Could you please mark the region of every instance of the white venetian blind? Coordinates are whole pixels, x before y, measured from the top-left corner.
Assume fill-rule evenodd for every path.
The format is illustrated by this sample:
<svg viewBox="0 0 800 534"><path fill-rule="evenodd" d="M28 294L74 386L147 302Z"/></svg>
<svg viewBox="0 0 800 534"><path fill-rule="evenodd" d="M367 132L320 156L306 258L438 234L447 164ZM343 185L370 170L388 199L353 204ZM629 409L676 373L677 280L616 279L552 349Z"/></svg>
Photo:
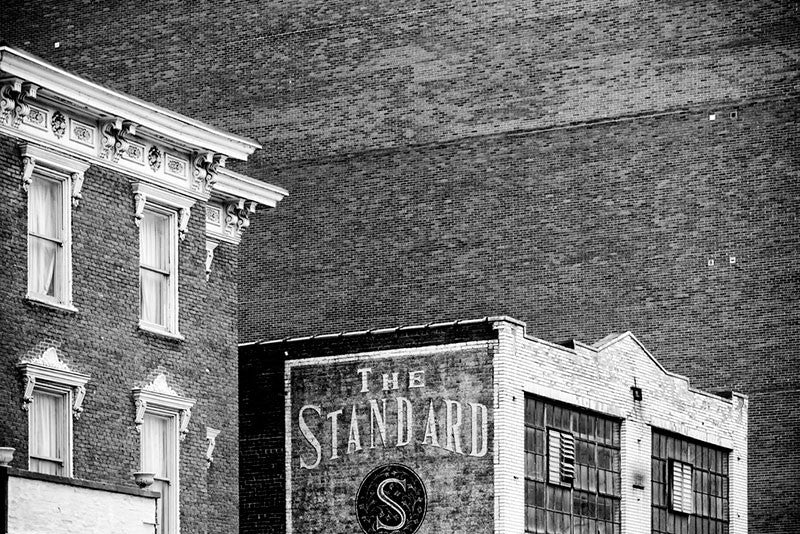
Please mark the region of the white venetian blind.
<svg viewBox="0 0 800 534"><path fill-rule="evenodd" d="M693 513L693 499L692 482L693 468L691 464L678 461L672 461L672 487L671 503L674 511L684 513Z"/></svg>
<svg viewBox="0 0 800 534"><path fill-rule="evenodd" d="M168 326L169 303L170 252L170 215L145 211L141 222L140 239L140 307L142 320L162 326Z"/></svg>
<svg viewBox="0 0 800 534"><path fill-rule="evenodd" d="M51 296L58 296L60 289L57 285L59 281L57 274L60 268L63 243L62 182L34 174L29 191L29 227L30 287L32 293Z"/></svg>

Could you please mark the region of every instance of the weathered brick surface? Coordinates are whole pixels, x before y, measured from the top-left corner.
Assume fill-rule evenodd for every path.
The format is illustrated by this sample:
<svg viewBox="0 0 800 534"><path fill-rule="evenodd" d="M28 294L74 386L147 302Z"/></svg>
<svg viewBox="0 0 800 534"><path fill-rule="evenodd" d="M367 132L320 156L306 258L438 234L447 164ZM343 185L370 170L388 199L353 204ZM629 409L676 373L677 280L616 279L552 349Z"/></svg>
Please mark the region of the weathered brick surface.
<svg viewBox="0 0 800 534"><path fill-rule="evenodd" d="M649 530L651 507L651 437L655 429L671 432L729 451L729 479L730 533L747 533L747 399L737 394L724 398L691 389L687 380L665 371L631 335L618 335L595 348L575 343L568 348L528 337L522 325L512 320L454 325L418 329L416 337L390 332L249 345L242 348L242 532L313 532L323 528L332 532L351 532L355 525L354 502L359 483L374 466L397 460L418 470L428 489L429 512L419 532L488 532L502 534L525 531L525 398L533 395L596 412L621 421L621 503L622 533L640 534ZM394 437L392 400L396 395L408 398L415 407L444 398L484 403L489 408L491 435L486 459L455 455L419 442L425 428L416 410L412 445L392 448ZM388 397L388 447L368 448L369 418L364 411L367 399ZM363 451L349 449L352 405L356 407ZM403 383L408 371L425 369L425 388L407 389ZM318 464L313 445L300 434L300 412L322 448ZM382 373L400 372L399 391L381 392ZM326 415L342 408L338 421L337 455L331 449L332 430ZM456 330L468 330L484 339L457 343ZM644 395L641 401L633 402L630 388L635 378ZM358 369L369 368L366 394ZM443 444L443 414L437 411L439 438ZM464 450L468 453L469 439L464 438ZM311 469L300 466L301 457ZM469 424L462 435L470 436ZM633 487L637 478L642 488Z"/></svg>
<svg viewBox="0 0 800 534"><path fill-rule="evenodd" d="M403 333L281 344L267 347L249 346L241 350L240 396L241 400L241 533L286 532L286 412L291 415L293 428L292 485L294 492L293 533L316 531L313 525L326 520L330 532L350 532L354 528L354 498L360 482L372 468L387 462L400 462L417 470L427 487L429 509L421 532L453 532L465 529L474 532L493 532L493 464L492 359L497 347L489 324L426 332ZM414 440L407 446L370 449L346 455L351 406L370 398L381 399L382 373L400 372L400 390L387 393L389 419L394 420L392 405L396 396L404 396L414 403ZM443 398L461 401L464 409L463 451L471 453L470 412L465 402L481 403L488 407L489 438L486 456L474 457L459 455L421 443L430 399L435 401L440 444L445 445L444 418L441 403ZM297 414L301 405L317 404L326 412L346 407L339 423L340 459L330 460L329 425L320 425L315 433L323 444L323 456L319 468L307 471L299 467L300 455L311 463L314 453L298 434ZM426 388L408 390L403 383L406 371L425 369ZM373 369L370 394L361 394L362 383L356 369L365 367ZM390 423L387 438L391 442L397 439L396 430ZM291 365L291 380L286 384L284 360ZM291 408L286 409L285 392L291 392ZM369 438L362 433L362 443L369 443ZM368 416L361 428L369 427ZM347 353L361 353L354 358Z"/></svg>
<svg viewBox="0 0 800 534"><path fill-rule="evenodd" d="M241 315L243 340L505 313L524 319L534 333L552 340L570 336L593 340L611 331L634 330L661 360L702 387L735 388L751 395L750 531L771 534L791 532L800 520L800 453L772 435L800 435L800 401L797 397L797 284L798 128L798 2L674 2L667 4L496 1L451 5L428 2L236 2L221 3L118 3L100 8L85 2L9 2L0 13L0 36L69 69L258 140L266 147L248 165L248 172L287 187L291 194L275 212L260 216L246 238ZM536 129L615 120L623 115L634 120L550 131ZM646 115L682 110L689 112L655 117Z"/></svg>
<svg viewBox="0 0 800 534"><path fill-rule="evenodd" d="M258 139L266 147L258 159L269 162L312 158L327 154L445 140L486 133L510 131L684 107L688 104L749 100L774 95L797 94L798 70L790 52L798 45L796 2L714 2L687 0L665 4L637 4L626 1L538 2L507 0L445 4L428 0L399 2L348 0L332 4L318 0L257 2L240 0L192 5L173 0L148 3L122 2L99 9L87 2L35 2L12 1L3 12L0 33L6 40L74 71L178 111Z"/></svg>
<svg viewBox="0 0 800 534"><path fill-rule="evenodd" d="M236 287L237 254L233 245L220 244L209 283L205 279L205 230L202 205L196 205L185 240L179 244L179 327L186 340L179 342L138 331L139 253L139 231L133 221L134 204L129 180L121 174L94 165L87 171L80 206L72 210L73 296L78 313L70 313L33 305L25 299L27 279L27 197L21 186L21 167L13 139L0 135L0 214L5 222L0 229L0 271L7 273L0 298L0 329L4 334L0 350L0 434L4 444L18 448L12 467L27 468L27 414L21 410L23 387L21 374L15 366L23 356L54 345L72 370L90 374L82 416L74 422L74 474L77 478L134 486L132 473L139 470L140 442L135 427L131 389L149 383L159 373L166 373L169 382L180 394L197 400L186 439L180 443L181 529L185 533L236 531L237 525L236 505L238 498L238 443ZM222 430L214 454L216 462L206 470L206 425Z"/></svg>

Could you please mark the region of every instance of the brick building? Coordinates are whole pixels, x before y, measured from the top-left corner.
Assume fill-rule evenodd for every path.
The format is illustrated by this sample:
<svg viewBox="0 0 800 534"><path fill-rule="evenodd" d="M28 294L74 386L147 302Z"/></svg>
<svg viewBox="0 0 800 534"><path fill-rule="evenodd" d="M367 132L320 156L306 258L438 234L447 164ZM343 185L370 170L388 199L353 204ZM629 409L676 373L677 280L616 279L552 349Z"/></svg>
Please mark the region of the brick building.
<svg viewBox="0 0 800 534"><path fill-rule="evenodd" d="M236 303L239 242L255 206L275 206L286 191L224 168L226 158L245 159L259 146L256 142L220 130L69 73L19 49L0 46L0 216L0 269L4 274L0 302L0 437L4 466L0 468L0 531L15 534L83 532L120 533L236 532L238 492L237 338ZM134 473L150 473L149 489L140 489ZM8 468L8 448L16 449Z"/></svg>
<svg viewBox="0 0 800 534"><path fill-rule="evenodd" d="M755 534L791 534L800 522L800 449L791 445L800 434L800 376L795 346L800 340L797 294L799 240L798 193L798 2L565 2L549 3L500 0L467 3L346 1L247 2L199 3L188 9L181 2L116 3L99 10L91 2L11 2L0 14L2 37L82 74L259 141L265 147L237 169L281 185L293 193L278 210L254 216L260 231L246 233L240 295L240 339L246 341L497 314L518 317L544 339L597 339L612 331L635 331L666 367L690 378L699 388L741 391L750 397L749 527Z"/></svg>
<svg viewBox="0 0 800 534"><path fill-rule="evenodd" d="M614 533L675 532L743 534L747 532L747 399L738 394L714 395L691 388L685 378L667 372L631 333L609 336L591 346L575 341L559 345L526 336L525 325L512 318L496 318L258 342L241 346L242 532L355 532L360 525L366 534L395 531L403 534L452 532L495 533Z"/></svg>

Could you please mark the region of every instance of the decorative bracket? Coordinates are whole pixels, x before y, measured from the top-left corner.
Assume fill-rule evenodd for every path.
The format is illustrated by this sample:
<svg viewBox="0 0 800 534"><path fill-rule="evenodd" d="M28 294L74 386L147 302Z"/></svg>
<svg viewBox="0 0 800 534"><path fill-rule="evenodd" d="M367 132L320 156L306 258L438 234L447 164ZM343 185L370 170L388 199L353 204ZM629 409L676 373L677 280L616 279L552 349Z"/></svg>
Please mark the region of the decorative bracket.
<svg viewBox="0 0 800 534"><path fill-rule="evenodd" d="M100 156L111 160L116 163L127 150L129 146L128 142L125 138L126 135L135 135L137 125L129 121L124 121L120 117L108 122L102 124L101 128L103 147Z"/></svg>
<svg viewBox="0 0 800 534"><path fill-rule="evenodd" d="M179 440L183 442L188 432L188 428L192 413L190 408L187 408L180 411L179 416Z"/></svg>
<svg viewBox="0 0 800 534"><path fill-rule="evenodd" d="M22 409L27 412L33 400L33 393L37 386L50 384L58 387L71 389L73 393L73 415L77 419L83 411L82 404L86 394L85 385L91 376L73 372L59 357L57 350L53 347L49 347L38 357L28 361L23 361L16 365L23 371L23 379L25 386L23 394L23 402Z"/></svg>
<svg viewBox="0 0 800 534"><path fill-rule="evenodd" d="M210 280L209 279L212 268L212 264L214 257L215 251L219 244L218 242L210 240L206 240L206 259L205 263L206 281Z"/></svg>
<svg viewBox="0 0 800 534"><path fill-rule="evenodd" d="M207 467L210 467L211 463L213 463L213 452L215 448L216 444L216 439L221 431L210 427L206 427L206 440L208 440L208 446L206 454Z"/></svg>
<svg viewBox="0 0 800 534"><path fill-rule="evenodd" d="M24 384L25 384L23 396L23 402L22 407L23 411L29 411L30 406L33 400L33 392L35 388L36 382L36 377L26 374L23 378Z"/></svg>
<svg viewBox="0 0 800 534"><path fill-rule="evenodd" d="M178 227L180 240L184 242L186 235L189 221L191 214L191 209L187 207L185 208L181 208L179 212L179 223Z"/></svg>
<svg viewBox="0 0 800 534"><path fill-rule="evenodd" d="M182 442L188 432L188 428L191 417L191 409L197 401L181 396L167 384L166 376L162 373L157 376L151 383L141 388L133 388L132 395L136 409L135 422L137 432L141 432L141 428L146 412L151 412L178 417L178 424L179 438Z"/></svg>
<svg viewBox="0 0 800 534"><path fill-rule="evenodd" d="M147 401L138 397L134 402L135 403L136 411L134 422L137 433L141 433L141 428L143 424L144 415L147 410Z"/></svg>
<svg viewBox="0 0 800 534"><path fill-rule="evenodd" d="M134 221L137 227L141 227L141 222L143 215L144 208L146 204L147 198L145 194L141 192L135 192L134 195L135 206L134 217Z"/></svg>
<svg viewBox="0 0 800 534"><path fill-rule="evenodd" d="M19 128L23 120L30 112L30 107L25 101L26 97L36 98L38 87L34 84L18 79L14 79L7 82L0 87L0 122L4 123L8 123L13 113L13 120L10 124L15 128Z"/></svg>
<svg viewBox="0 0 800 534"><path fill-rule="evenodd" d="M257 202L248 202L243 199L239 199L238 201L225 203L225 208L226 217L225 226L225 231L232 236L241 237L242 232L249 226L250 222L249 218L252 213L256 212Z"/></svg>
<svg viewBox="0 0 800 534"><path fill-rule="evenodd" d="M207 190L212 189L217 180L217 176L220 168L225 166L227 156L219 154L214 154L210 152L193 152L192 161L194 184L195 188L200 188L201 184Z"/></svg>
<svg viewBox="0 0 800 534"><path fill-rule="evenodd" d="M76 172L71 174L72 182L72 203L74 207L78 207L79 201L83 198L81 192L83 186L84 180L84 172Z"/></svg>
<svg viewBox="0 0 800 534"><path fill-rule="evenodd" d="M32 174L36 163L35 159L31 156L23 156L22 159L23 164L22 187L26 194L29 190L32 180Z"/></svg>

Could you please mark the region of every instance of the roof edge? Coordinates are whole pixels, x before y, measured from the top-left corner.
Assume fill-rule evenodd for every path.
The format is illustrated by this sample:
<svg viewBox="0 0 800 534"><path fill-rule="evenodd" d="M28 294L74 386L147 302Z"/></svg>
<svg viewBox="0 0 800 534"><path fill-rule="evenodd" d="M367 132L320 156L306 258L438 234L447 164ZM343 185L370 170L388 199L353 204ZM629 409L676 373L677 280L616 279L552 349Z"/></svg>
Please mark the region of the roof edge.
<svg viewBox="0 0 800 534"><path fill-rule="evenodd" d="M21 78L60 97L113 116L118 116L135 123L141 128L166 138L175 140L187 145L219 153L234 159L245 160L261 145L256 141L221 130L199 121L129 95L111 89L66 71L31 54L7 45L1 45L0 50L0 68L9 75Z"/></svg>

